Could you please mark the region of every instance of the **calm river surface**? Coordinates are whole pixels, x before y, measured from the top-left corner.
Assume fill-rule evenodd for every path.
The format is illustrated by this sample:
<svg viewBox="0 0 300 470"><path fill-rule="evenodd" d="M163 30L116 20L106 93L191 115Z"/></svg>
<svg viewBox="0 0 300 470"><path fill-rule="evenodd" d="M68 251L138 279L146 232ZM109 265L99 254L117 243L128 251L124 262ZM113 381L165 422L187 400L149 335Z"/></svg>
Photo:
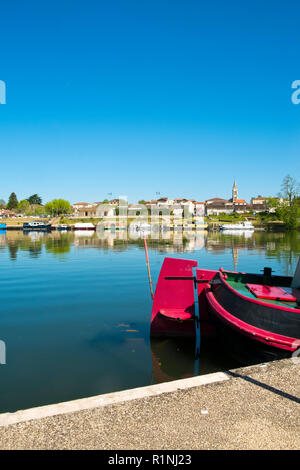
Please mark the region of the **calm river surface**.
<svg viewBox="0 0 300 470"><path fill-rule="evenodd" d="M143 241L138 239L121 240L126 234L109 232L88 234L60 233L45 234L9 231L0 233L0 339L6 345L6 364L0 365L0 412L11 411L157 383L163 381L218 371L239 366L226 351L213 344L200 350L200 361L194 361L194 344L171 340L150 341L149 333L152 302L150 296ZM270 234L262 232L235 234L226 234L202 232L198 234L187 234L188 238L171 235L164 240L148 240L152 279L155 283L165 256L196 259L199 265L212 269L221 267L256 273L268 265L279 274L292 275L300 253L300 233L285 234L281 233Z"/></svg>

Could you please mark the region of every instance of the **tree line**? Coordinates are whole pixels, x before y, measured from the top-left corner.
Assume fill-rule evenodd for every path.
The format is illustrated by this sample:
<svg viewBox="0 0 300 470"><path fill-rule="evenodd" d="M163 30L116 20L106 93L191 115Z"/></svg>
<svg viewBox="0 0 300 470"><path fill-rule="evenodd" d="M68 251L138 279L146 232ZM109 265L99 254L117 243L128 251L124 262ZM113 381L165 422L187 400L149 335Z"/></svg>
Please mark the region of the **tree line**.
<svg viewBox="0 0 300 470"><path fill-rule="evenodd" d="M62 199L54 199L50 201L43 205L41 197L37 194L32 195L25 199L19 201L15 192L12 192L9 197L7 205L3 199L0 199L0 208L5 209L12 211L16 213L27 215L50 215L54 216L64 214L72 214L72 208L70 202L66 200Z"/></svg>
<svg viewBox="0 0 300 470"><path fill-rule="evenodd" d="M272 209L278 219L282 221L285 225L286 229L290 230L297 229L300 225L300 184L296 179L289 175L284 177L281 186L281 190L276 197L269 197L267 203L268 210ZM42 199L38 194L34 194L24 200L18 201L16 194L12 192L7 203L2 199L0 199L0 208L5 208L12 211L26 215L40 215L45 214L55 216L64 214L67 215L72 213L72 207L69 201L62 199L54 199L48 202L43 206ZM109 203L109 200L104 200L103 203ZM146 201L138 201L141 203Z"/></svg>
<svg viewBox="0 0 300 470"><path fill-rule="evenodd" d="M283 180L281 186L281 192L278 193L278 197L269 198L267 204L269 209L273 208L278 219L282 221L285 225L286 229L290 230L297 229L300 225L300 183L296 179L289 175L287 175Z"/></svg>

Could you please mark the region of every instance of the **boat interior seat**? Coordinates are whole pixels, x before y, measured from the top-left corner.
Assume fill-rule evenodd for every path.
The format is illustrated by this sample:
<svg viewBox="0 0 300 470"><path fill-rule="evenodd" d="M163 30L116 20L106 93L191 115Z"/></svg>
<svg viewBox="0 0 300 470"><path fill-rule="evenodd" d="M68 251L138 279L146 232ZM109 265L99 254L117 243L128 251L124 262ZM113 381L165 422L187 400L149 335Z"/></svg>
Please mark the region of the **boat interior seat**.
<svg viewBox="0 0 300 470"><path fill-rule="evenodd" d="M194 315L193 311L188 311L193 309L186 308L188 309L178 308L161 308L159 311L160 314L174 320L178 319L179 320L186 320L190 319L194 317Z"/></svg>

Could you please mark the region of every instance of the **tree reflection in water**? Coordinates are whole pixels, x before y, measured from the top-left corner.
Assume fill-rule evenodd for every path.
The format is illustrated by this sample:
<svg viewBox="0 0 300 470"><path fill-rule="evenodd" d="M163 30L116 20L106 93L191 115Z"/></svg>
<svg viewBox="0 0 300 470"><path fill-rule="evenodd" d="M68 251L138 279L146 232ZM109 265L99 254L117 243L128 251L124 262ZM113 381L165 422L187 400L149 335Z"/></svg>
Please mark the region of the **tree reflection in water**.
<svg viewBox="0 0 300 470"><path fill-rule="evenodd" d="M201 232L190 231L181 233L171 232L160 234L159 238L151 238L151 234L147 236L148 248L154 251L167 254L184 253L191 253L201 250L212 254L221 255L231 251L233 268L238 271L239 255L244 252L253 253L261 252L265 259L272 259L284 266L282 274L292 276L300 253L300 231L271 233L267 232L238 233L210 232L205 231ZM72 246L79 248L91 248L103 250L125 251L134 246L144 251L143 234L139 237L130 238L130 234L125 231L105 230L100 233L94 232L89 236L85 235L76 238L74 231L64 233L54 231L50 233L34 232L24 233L20 231L8 231L1 236L1 247L7 246L12 260L16 260L18 250L29 252L32 257L38 258L43 248L48 252L63 259L70 251Z"/></svg>

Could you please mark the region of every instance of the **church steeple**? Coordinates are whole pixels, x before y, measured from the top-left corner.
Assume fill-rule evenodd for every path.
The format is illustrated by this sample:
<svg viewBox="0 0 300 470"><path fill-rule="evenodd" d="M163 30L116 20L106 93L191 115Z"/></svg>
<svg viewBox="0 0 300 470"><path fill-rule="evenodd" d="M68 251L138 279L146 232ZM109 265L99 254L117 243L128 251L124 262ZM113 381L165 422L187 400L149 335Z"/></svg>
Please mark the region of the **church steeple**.
<svg viewBox="0 0 300 470"><path fill-rule="evenodd" d="M238 190L235 179L234 182L234 184L232 190L232 201L235 202L238 198Z"/></svg>

